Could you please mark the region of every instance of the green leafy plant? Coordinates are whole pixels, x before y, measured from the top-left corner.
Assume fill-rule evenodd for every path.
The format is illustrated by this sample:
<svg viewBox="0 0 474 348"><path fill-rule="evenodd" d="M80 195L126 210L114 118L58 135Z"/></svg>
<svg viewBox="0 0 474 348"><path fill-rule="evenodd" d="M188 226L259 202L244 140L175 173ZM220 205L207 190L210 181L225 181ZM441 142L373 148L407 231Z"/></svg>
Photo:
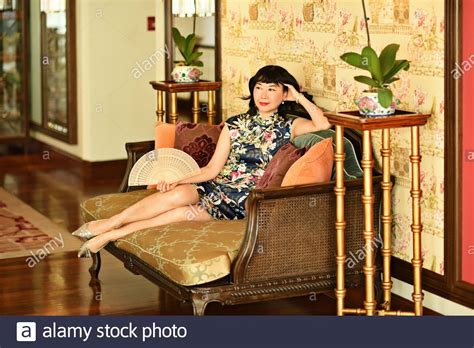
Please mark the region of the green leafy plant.
<svg viewBox="0 0 474 348"><path fill-rule="evenodd" d="M203 53L196 50L195 47L197 40L195 33L190 34L186 37L183 36L177 28L173 27L172 32L173 39L181 54L184 60L174 61L180 65L191 66L203 66L203 62L199 60Z"/></svg>
<svg viewBox="0 0 474 348"><path fill-rule="evenodd" d="M4 76L4 80L8 86L19 86L21 82L19 72L16 70L11 71L5 72Z"/></svg>
<svg viewBox="0 0 474 348"><path fill-rule="evenodd" d="M367 35L368 45L362 49L362 53L351 52L345 53L339 57L350 65L369 72L371 77L361 75L353 77L357 81L370 86L370 91L378 93L378 99L381 106L387 108L391 105L393 97L393 93L389 87L390 84L398 80L396 76L401 70L408 70L411 63L407 60L397 60L396 56L400 46L397 44L388 44L378 55L371 46L370 41L370 36L364 0L362 0Z"/></svg>

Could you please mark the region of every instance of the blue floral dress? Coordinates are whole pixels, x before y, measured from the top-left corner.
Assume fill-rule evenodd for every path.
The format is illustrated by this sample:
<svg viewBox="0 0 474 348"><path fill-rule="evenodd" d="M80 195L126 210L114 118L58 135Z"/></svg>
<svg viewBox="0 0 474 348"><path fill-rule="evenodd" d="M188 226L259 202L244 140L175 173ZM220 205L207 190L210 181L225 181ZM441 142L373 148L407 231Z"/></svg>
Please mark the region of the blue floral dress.
<svg viewBox="0 0 474 348"><path fill-rule="evenodd" d="M195 184L200 196L200 203L214 219L242 219L246 217L245 202L249 194L263 174L270 160L281 147L290 141L291 129L293 118L285 118L275 113L267 118L263 118L258 114L254 116L245 113L230 118L225 121L230 131L231 148L228 160L217 177L209 181Z"/></svg>

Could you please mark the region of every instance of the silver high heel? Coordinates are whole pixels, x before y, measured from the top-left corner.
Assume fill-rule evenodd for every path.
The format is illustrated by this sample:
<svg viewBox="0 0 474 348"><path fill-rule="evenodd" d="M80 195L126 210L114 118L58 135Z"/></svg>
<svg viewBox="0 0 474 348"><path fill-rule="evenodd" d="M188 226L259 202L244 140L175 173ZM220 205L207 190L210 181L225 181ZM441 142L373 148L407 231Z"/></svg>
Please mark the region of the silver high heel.
<svg viewBox="0 0 474 348"><path fill-rule="evenodd" d="M96 254L97 253L105 247L108 243L109 242L106 243L95 252L92 252L89 247L89 242L91 241L85 241L87 242L83 243L79 250L77 255L79 259L80 258L91 258L92 256L92 254Z"/></svg>
<svg viewBox="0 0 474 348"><path fill-rule="evenodd" d="M89 240L96 236L88 229L90 222L88 222L72 233L72 235L83 239L88 240Z"/></svg>

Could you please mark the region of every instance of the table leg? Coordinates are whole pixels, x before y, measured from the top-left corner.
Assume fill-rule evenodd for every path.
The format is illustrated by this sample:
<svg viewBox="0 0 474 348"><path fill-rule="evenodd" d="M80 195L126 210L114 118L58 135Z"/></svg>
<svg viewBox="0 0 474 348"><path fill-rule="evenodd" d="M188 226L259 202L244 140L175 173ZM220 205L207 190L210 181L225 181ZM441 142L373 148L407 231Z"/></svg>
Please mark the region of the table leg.
<svg viewBox="0 0 474 348"><path fill-rule="evenodd" d="M336 151L334 156L336 171L336 184L334 189L336 197L336 221L335 225L336 231L336 252L337 280L335 294L337 301L337 315L342 316L344 308L344 301L346 293L345 284L345 249L344 232L345 228L344 207L344 198L345 194L344 179L344 161L345 157L344 148L344 128L341 126L335 126L336 130Z"/></svg>
<svg viewBox="0 0 474 348"><path fill-rule="evenodd" d="M171 100L170 111L169 115L171 123L175 124L178 116L177 111L177 94L175 93L171 93Z"/></svg>
<svg viewBox="0 0 474 348"><path fill-rule="evenodd" d="M383 178L381 185L383 193L383 209L381 218L383 229L383 244L381 252L383 259L383 279L382 286L384 293L384 309L388 311L391 307L391 290L392 286L390 265L391 257L391 225L392 221L391 208L391 197L392 185L390 175L390 158L391 154L390 143L390 129L382 129L382 150L381 148Z"/></svg>
<svg viewBox="0 0 474 348"><path fill-rule="evenodd" d="M421 277L423 260L422 261L421 242L421 234L422 230L421 217L421 202L422 192L420 188L420 166L421 160L419 140L419 127L414 125L411 129L411 154L410 159L412 171L412 187L411 191L412 203L412 213L413 219L411 227L413 236L413 257L412 261L414 276L414 291L412 295L414 306L415 315L422 315L423 307L422 303L423 299L422 288L422 281Z"/></svg>
<svg viewBox="0 0 474 348"><path fill-rule="evenodd" d="M373 217L373 208L374 202L372 182L372 171L373 165L371 139L371 134L370 130L363 130L363 158L361 162L363 170L364 190L362 198L362 202L364 206L364 211L365 229L363 234L365 242L365 251L366 255L364 268L366 293L365 296L364 306L367 315L371 316L375 314L376 304L375 298L374 281L375 272L374 259L373 238L374 240Z"/></svg>
<svg viewBox="0 0 474 348"><path fill-rule="evenodd" d="M215 107L215 91L208 91L208 113L207 111L208 118L208 122L210 125L214 124L214 119L216 114Z"/></svg>
<svg viewBox="0 0 474 348"><path fill-rule="evenodd" d="M157 91L157 107L156 111L157 121L162 122L164 122L164 117L163 96L163 91Z"/></svg>
<svg viewBox="0 0 474 348"><path fill-rule="evenodd" d="M193 104L192 111L193 119L193 123L199 123L200 113L199 93L198 91L197 91L193 92L192 91Z"/></svg>

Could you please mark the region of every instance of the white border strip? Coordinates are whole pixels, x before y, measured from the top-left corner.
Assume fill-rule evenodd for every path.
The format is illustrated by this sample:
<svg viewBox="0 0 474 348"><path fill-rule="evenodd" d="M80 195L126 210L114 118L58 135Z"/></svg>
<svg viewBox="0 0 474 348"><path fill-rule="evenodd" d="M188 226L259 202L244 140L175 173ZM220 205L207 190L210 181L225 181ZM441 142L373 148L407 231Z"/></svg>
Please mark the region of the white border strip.
<svg viewBox="0 0 474 348"><path fill-rule="evenodd" d="M423 290L424 297L423 306L444 315L474 315L474 310L456 303L448 300L439 296ZM413 287L409 284L394 278L392 278L393 284L392 292L397 295L402 297L410 301L412 301L411 295L413 291Z"/></svg>

